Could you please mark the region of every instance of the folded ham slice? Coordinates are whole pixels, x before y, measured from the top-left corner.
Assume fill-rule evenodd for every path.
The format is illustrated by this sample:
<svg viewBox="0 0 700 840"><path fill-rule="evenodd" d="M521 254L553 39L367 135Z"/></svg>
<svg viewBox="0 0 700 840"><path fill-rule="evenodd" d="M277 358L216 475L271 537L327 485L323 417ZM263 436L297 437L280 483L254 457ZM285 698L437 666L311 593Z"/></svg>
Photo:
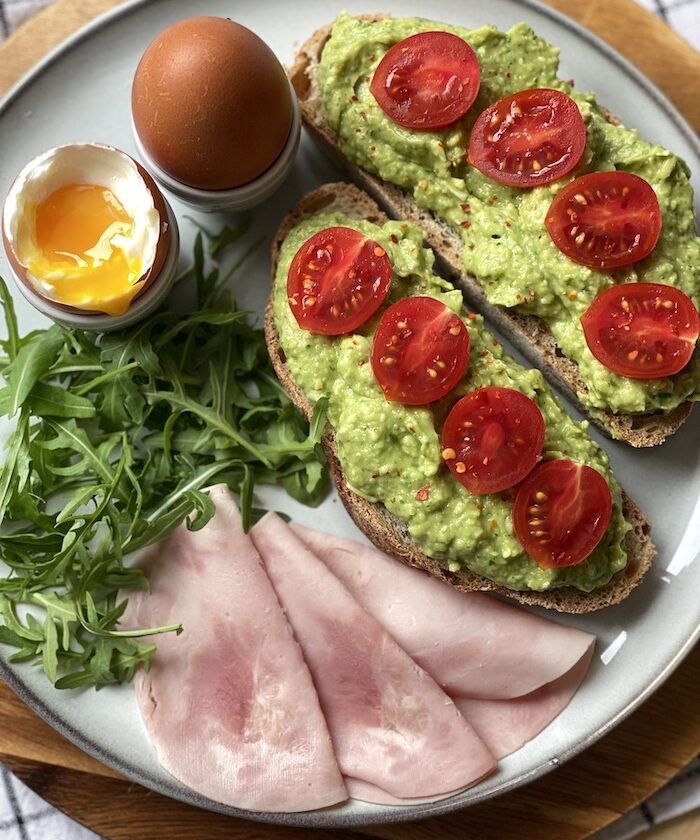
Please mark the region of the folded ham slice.
<svg viewBox="0 0 700 840"><path fill-rule="evenodd" d="M380 623L358 604L341 582L278 516L268 513L250 532L306 658L321 702L341 770L345 775L380 789L395 797L425 797L453 791L477 781L495 768L493 756L433 679L412 661Z"/></svg>
<svg viewBox="0 0 700 840"><path fill-rule="evenodd" d="M157 636L157 650L150 672L138 671L135 682L142 718L163 767L189 787L211 799L243 809L271 811L301 811L325 807L348 798L308 668L250 538L243 532L237 507L227 488L221 484L210 491L217 513L204 529L192 533L182 525L160 544L145 566L153 593L129 593L129 603L121 625L128 628L183 622L182 635Z"/></svg>
<svg viewBox="0 0 700 840"><path fill-rule="evenodd" d="M510 699L526 695L566 674L590 652L595 642L595 636L536 616L482 593L463 593L422 571L395 560L378 550L350 540L295 525L294 531L343 583L352 594L389 632L404 650L452 696L495 700Z"/></svg>
<svg viewBox="0 0 700 840"><path fill-rule="evenodd" d="M519 698L494 700L455 698L455 704L485 742L496 757L500 759L512 753L537 735L556 718L568 704L579 687L589 667L593 653L592 646L572 669L557 679ZM353 795L348 785L349 793Z"/></svg>

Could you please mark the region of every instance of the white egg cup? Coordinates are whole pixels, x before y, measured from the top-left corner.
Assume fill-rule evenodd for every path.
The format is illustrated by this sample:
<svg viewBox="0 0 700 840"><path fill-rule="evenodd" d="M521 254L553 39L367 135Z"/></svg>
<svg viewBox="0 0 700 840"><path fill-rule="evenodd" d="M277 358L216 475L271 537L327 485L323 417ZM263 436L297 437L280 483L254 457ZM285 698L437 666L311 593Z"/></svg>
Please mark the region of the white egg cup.
<svg viewBox="0 0 700 840"><path fill-rule="evenodd" d="M296 93L289 82L292 105L292 122L287 140L280 154L267 170L250 182L234 188L221 190L208 190L192 187L172 177L157 165L144 147L138 134L132 117L132 130L141 161L158 183L187 205L205 212L239 212L260 204L277 190L286 178L294 162L300 139L301 129L301 117Z"/></svg>
<svg viewBox="0 0 700 840"><path fill-rule="evenodd" d="M171 289L176 278L180 246L179 230L175 216L168 202L164 198L170 240L168 251L160 271L146 291L134 300L123 315L115 316L99 313L80 313L66 310L52 301L42 296L20 279L12 269L12 275L18 290L33 307L56 322L72 328L101 332L108 332L128 327L148 316L164 301Z"/></svg>

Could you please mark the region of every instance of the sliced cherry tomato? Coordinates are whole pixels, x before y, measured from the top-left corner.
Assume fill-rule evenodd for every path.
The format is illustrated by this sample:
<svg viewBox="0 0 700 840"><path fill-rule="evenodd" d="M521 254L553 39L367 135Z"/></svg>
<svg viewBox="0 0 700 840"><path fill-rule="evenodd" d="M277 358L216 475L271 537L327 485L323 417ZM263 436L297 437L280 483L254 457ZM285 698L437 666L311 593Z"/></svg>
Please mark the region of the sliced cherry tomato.
<svg viewBox="0 0 700 840"><path fill-rule="evenodd" d="M629 265L646 257L653 249L658 241L662 222L658 200L651 184L634 174L622 171L593 172L576 179L561 190L552 203L545 219L545 225L556 246L567 256L574 261L594 269L610 269Z"/></svg>
<svg viewBox="0 0 700 840"><path fill-rule="evenodd" d="M570 97L560 91L548 89L529 89L503 98L494 103L479 115L471 132L468 156L469 162L491 179L503 184L519 187L533 187L550 183L564 176L578 164L586 145L586 128L578 106Z"/></svg>
<svg viewBox="0 0 700 840"><path fill-rule="evenodd" d="M393 272L391 261L382 247L355 229L344 227L331 227L318 232L304 243L294 257L288 273L287 292L290 307L300 327L305 330L328 335L339 335L351 332L367 321L378 309L388 294Z"/></svg>
<svg viewBox="0 0 700 840"><path fill-rule="evenodd" d="M454 477L473 494L495 493L512 487L523 479L535 466L543 445L545 434L545 423L540 410L533 400L515 389L490 386L473 391L458 401L451 410L445 421L442 434L442 455Z"/></svg>
<svg viewBox="0 0 700 840"><path fill-rule="evenodd" d="M609 524L612 508L611 494L606 480L597 470L567 459L558 459L545 462L537 466L522 483L515 498L513 514L515 532L527 553L543 568L574 566L586 559L600 542Z"/></svg>
<svg viewBox="0 0 700 840"><path fill-rule="evenodd" d="M607 368L618 374L637 379L648 379L670 376L680 371L691 359L700 331L700 316L691 299L683 292L670 285L653 283L627 283L605 289L597 296L581 318L585 339L593 355Z"/></svg>
<svg viewBox="0 0 700 840"><path fill-rule="evenodd" d="M462 38L449 33L436 31L419 33L402 40L390 48L377 67L370 85L370 90L380 107L392 121L408 128L426 130L444 127L463 117L475 100L479 89L480 69L476 54Z"/></svg>
<svg viewBox="0 0 700 840"><path fill-rule="evenodd" d="M469 334L461 319L437 299L425 296L411 296L401 300L391 306L383 313L374 337L371 361L375 377L388 400L411 405L427 404L441 398L457 385L466 370L470 348Z"/></svg>

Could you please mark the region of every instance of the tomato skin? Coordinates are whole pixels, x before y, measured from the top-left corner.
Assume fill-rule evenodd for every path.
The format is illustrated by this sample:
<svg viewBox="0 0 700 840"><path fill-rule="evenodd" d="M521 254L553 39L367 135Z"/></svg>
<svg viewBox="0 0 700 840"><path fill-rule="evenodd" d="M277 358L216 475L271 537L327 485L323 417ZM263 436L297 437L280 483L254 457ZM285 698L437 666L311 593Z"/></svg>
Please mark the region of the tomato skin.
<svg viewBox="0 0 700 840"><path fill-rule="evenodd" d="M366 322L379 308L389 292L393 273L391 261L382 247L353 228L339 226L324 229L315 234L300 247L291 263L287 280L287 294L290 307L301 329L327 335L340 335L352 332Z"/></svg>
<svg viewBox="0 0 700 840"><path fill-rule="evenodd" d="M442 455L453 476L472 493L479 495L503 491L519 483L534 467L541 453L545 435L545 423L541 412L534 401L515 389L489 386L470 392L453 406L444 423L442 434Z"/></svg>
<svg viewBox="0 0 700 840"><path fill-rule="evenodd" d="M572 98L557 90L537 88L521 91L496 101L481 113L473 126L469 143L468 162L496 182L515 187L530 188L547 184L559 179L574 169L580 160L586 145L586 128L578 107Z"/></svg>
<svg viewBox="0 0 700 840"><path fill-rule="evenodd" d="M700 316L691 299L680 290L670 285L651 283L628 283L610 287L599 293L582 317L581 321L587 345L598 361L617 374L641 380L670 376L682 370L692 357L700 331Z"/></svg>
<svg viewBox="0 0 700 840"><path fill-rule="evenodd" d="M527 552L541 568L566 567L579 564L591 554L606 532L612 514L612 497L606 480L597 470L567 459L557 459L543 462L532 471L519 487L514 503L513 518L515 533Z"/></svg>
<svg viewBox="0 0 700 840"><path fill-rule="evenodd" d="M457 385L467 368L470 349L469 333L461 319L437 299L426 296L411 296L400 300L387 308L382 315L373 340L371 359L374 376L388 400L408 405L424 405L440 399Z"/></svg>
<svg viewBox="0 0 700 840"><path fill-rule="evenodd" d="M395 123L416 130L431 130L445 127L463 117L474 102L479 89L480 69L476 54L464 40L451 33L437 31L419 33L404 39L391 47L377 66L370 85L370 91L385 114Z"/></svg>
<svg viewBox="0 0 700 840"><path fill-rule="evenodd" d="M630 265L648 256L657 244L662 224L661 212L655 192L647 181L631 173L615 170L607 172L595 172L579 177L563 188L554 199L546 216L545 225L557 248L574 261L593 269L606 270Z"/></svg>

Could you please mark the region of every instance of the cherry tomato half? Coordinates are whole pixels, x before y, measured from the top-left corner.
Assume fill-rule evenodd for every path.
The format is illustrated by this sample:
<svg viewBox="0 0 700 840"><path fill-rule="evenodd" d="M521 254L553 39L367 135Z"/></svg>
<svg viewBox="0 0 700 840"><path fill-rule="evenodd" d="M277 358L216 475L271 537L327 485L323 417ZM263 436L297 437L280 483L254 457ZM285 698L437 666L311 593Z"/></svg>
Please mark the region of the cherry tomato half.
<svg viewBox="0 0 700 840"><path fill-rule="evenodd" d="M593 172L576 179L561 190L552 203L545 219L545 226L558 249L574 261L594 269L610 269L629 265L646 257L654 249L660 234L662 221L658 200L651 184L634 174L622 171Z"/></svg>
<svg viewBox="0 0 700 840"><path fill-rule="evenodd" d="M302 329L326 335L339 335L351 332L367 321L378 309L388 294L393 273L392 264L383 248L354 229L346 227L331 227L318 232L304 243L294 257L288 273L287 294L291 310Z"/></svg>
<svg viewBox="0 0 700 840"><path fill-rule="evenodd" d="M585 339L593 355L607 368L618 374L637 379L649 379L673 375L681 370L691 358L700 332L700 316L691 299L683 292L670 285L640 282L623 284L611 287L599 293L581 318Z"/></svg>
<svg viewBox="0 0 700 840"><path fill-rule="evenodd" d="M451 410L445 421L442 434L442 455L454 477L472 493L481 494L500 492L517 484L533 469L540 455L545 435L545 423L540 410L533 400L515 389L490 386L473 391L458 401Z"/></svg>
<svg viewBox="0 0 700 840"><path fill-rule="evenodd" d="M383 313L374 337L371 360L374 375L388 400L411 405L423 405L441 398L457 385L467 368L470 348L469 334L461 319L437 299L425 296L411 296L401 300L391 306Z"/></svg>
<svg viewBox="0 0 700 840"><path fill-rule="evenodd" d="M570 97L560 91L548 89L531 89L521 91L498 100L479 115L471 132L468 155L469 163L493 180L503 184L519 187L533 187L550 183L564 176L578 164L586 145L586 128L578 106Z"/></svg>
<svg viewBox="0 0 700 840"><path fill-rule="evenodd" d="M473 50L461 37L445 32L436 31L419 33L402 40L390 48L376 68L369 89L382 110L392 121L408 128L425 130L436 129L449 125L464 116L476 98L479 89L480 71L478 60Z"/></svg>
<svg viewBox="0 0 700 840"><path fill-rule="evenodd" d="M606 480L597 470L567 459L558 459L541 463L527 477L519 487L514 504L513 515L515 532L527 553L543 568L574 566L586 559L600 542L609 524L612 508L612 497Z"/></svg>

